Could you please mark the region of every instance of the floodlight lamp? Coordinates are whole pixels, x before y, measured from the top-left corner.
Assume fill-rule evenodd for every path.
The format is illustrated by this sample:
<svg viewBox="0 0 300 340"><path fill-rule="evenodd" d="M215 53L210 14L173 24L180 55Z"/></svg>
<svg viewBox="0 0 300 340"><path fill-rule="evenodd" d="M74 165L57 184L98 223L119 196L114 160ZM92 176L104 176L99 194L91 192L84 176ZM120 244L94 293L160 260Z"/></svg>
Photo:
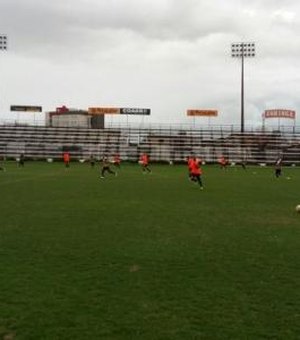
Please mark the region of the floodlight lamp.
<svg viewBox="0 0 300 340"><path fill-rule="evenodd" d="M7 37L4 35L0 35L0 50L6 50L7 48Z"/></svg>

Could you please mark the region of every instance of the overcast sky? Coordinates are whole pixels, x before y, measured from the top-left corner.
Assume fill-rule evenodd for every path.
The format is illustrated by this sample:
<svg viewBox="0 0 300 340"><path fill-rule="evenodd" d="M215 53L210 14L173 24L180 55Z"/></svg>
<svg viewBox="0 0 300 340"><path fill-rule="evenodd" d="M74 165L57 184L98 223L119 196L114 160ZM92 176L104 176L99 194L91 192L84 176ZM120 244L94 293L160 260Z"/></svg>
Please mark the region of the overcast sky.
<svg viewBox="0 0 300 340"><path fill-rule="evenodd" d="M280 108L297 110L300 115L300 2L295 0L75 0L0 0L0 34L7 34L9 41L8 52L0 51L0 118L15 118L14 113L9 112L10 105L41 105L46 112L62 105L83 109L93 106L136 107L151 108L151 116L143 119L156 123L189 122L191 118L186 116L186 109L218 109L219 118L211 118L211 124L240 124L240 82L241 64L239 59L231 58L231 42L256 42L256 57L245 60L245 124L261 124L261 113L266 109ZM197 118L198 122L207 123L207 118ZM140 117L130 117L131 121L140 121Z"/></svg>

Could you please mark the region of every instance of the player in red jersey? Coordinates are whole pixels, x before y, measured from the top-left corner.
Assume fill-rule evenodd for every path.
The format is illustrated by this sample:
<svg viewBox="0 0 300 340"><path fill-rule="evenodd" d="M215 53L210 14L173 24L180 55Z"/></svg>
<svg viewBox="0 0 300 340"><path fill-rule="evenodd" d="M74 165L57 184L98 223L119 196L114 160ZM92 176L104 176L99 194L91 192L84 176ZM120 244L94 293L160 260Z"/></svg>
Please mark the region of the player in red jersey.
<svg viewBox="0 0 300 340"><path fill-rule="evenodd" d="M191 178L192 180L200 185L201 190L203 190L203 185L201 176L203 172L202 173L201 164L201 160L198 159L194 157L191 166Z"/></svg>
<svg viewBox="0 0 300 340"><path fill-rule="evenodd" d="M192 173L191 173L193 161L193 157L189 156L187 159L188 173L188 177L191 181L192 179Z"/></svg>
<svg viewBox="0 0 300 340"><path fill-rule="evenodd" d="M139 163L141 164L143 173L146 173L146 171L150 173L152 172L150 168L149 167L149 156L145 153L144 153L140 155L140 158Z"/></svg>
<svg viewBox="0 0 300 340"><path fill-rule="evenodd" d="M113 164L114 162L114 166L118 168L119 169L120 169L121 163L121 159L119 154L116 154L114 157Z"/></svg>
<svg viewBox="0 0 300 340"><path fill-rule="evenodd" d="M69 152L64 152L63 156L63 160L66 168L69 168L70 164L70 156Z"/></svg>
<svg viewBox="0 0 300 340"><path fill-rule="evenodd" d="M226 169L226 168L228 164L228 160L222 155L220 159L218 161L220 165L221 169Z"/></svg>

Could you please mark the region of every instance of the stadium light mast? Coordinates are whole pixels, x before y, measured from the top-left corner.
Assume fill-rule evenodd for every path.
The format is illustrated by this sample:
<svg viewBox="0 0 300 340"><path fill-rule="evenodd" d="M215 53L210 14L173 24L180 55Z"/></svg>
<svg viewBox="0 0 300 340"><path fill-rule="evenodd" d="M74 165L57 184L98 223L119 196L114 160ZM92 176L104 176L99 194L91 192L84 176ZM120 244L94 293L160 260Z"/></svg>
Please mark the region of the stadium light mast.
<svg viewBox="0 0 300 340"><path fill-rule="evenodd" d="M0 51L6 51L7 49L7 35L1 34L0 35Z"/></svg>
<svg viewBox="0 0 300 340"><path fill-rule="evenodd" d="M241 131L243 134L244 130L244 58L247 57L255 57L255 43L253 42L241 42L237 43L232 43L231 46L231 56L235 58L241 58Z"/></svg>
<svg viewBox="0 0 300 340"><path fill-rule="evenodd" d="M7 40L8 40L6 35L0 34L0 51L4 51L7 50Z"/></svg>

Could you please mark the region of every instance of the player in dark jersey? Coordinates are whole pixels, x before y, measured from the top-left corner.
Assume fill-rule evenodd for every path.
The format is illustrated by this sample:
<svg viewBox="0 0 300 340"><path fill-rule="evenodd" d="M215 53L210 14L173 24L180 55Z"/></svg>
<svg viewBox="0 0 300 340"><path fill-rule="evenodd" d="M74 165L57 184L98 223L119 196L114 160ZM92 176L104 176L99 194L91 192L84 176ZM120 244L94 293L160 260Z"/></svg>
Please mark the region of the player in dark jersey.
<svg viewBox="0 0 300 340"><path fill-rule="evenodd" d="M274 168L275 170L275 177L278 178L282 175L282 158L280 157L276 160Z"/></svg>
<svg viewBox="0 0 300 340"><path fill-rule="evenodd" d="M91 168L94 168L95 164L95 159L93 155L92 153L89 160Z"/></svg>
<svg viewBox="0 0 300 340"><path fill-rule="evenodd" d="M4 158L1 158L0 161L0 171L6 171L5 166L4 168L3 162Z"/></svg>
<svg viewBox="0 0 300 340"><path fill-rule="evenodd" d="M24 167L25 163L25 157L24 153L21 153L18 161L18 166L20 167Z"/></svg>
<svg viewBox="0 0 300 340"><path fill-rule="evenodd" d="M116 172L112 171L110 167L110 163L107 157L103 157L102 162L101 174L101 178L105 178L105 173L108 172L110 174L112 174L116 176Z"/></svg>

